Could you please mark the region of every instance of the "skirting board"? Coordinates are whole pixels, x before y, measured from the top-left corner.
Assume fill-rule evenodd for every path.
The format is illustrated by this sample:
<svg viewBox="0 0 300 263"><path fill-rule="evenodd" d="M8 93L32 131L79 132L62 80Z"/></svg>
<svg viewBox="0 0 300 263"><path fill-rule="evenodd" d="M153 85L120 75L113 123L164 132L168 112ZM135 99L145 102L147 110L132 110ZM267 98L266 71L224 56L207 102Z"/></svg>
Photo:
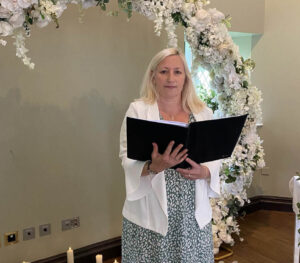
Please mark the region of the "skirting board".
<svg viewBox="0 0 300 263"><path fill-rule="evenodd" d="M256 196L250 198L250 203L245 204L245 206L240 210L246 212L246 214L257 211L258 210L268 210L279 211L292 212L292 198L285 197L265 196Z"/></svg>
<svg viewBox="0 0 300 263"><path fill-rule="evenodd" d="M100 242L93 244L74 250L75 263L95 263L95 258L97 254L102 254L104 259L105 260L113 258L116 258L121 256L121 237L117 237L111 239ZM62 253L62 254L32 262L33 263L67 263L67 258L66 253Z"/></svg>
<svg viewBox="0 0 300 263"><path fill-rule="evenodd" d="M111 239L97 243L78 249L74 250L74 255L76 259L75 263L94 263L96 254L102 254L104 259L105 260L113 258L121 257L121 237L117 237L112 239ZM283 197L265 196L256 196L251 198L250 199L250 203L245 205L241 210L247 213L254 212L258 210L270 210L292 212L292 198ZM36 261L31 263L67 263L66 252L52 257Z"/></svg>

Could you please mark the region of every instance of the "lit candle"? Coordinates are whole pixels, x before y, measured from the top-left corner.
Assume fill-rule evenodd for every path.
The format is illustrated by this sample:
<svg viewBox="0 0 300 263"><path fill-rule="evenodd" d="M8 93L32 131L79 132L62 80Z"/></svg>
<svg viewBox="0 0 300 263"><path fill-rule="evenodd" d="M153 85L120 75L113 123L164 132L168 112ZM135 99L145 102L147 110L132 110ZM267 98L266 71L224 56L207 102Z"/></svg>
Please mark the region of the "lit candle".
<svg viewBox="0 0 300 263"><path fill-rule="evenodd" d="M71 247L70 246L67 252L67 263L74 263L74 256L73 251Z"/></svg>
<svg viewBox="0 0 300 263"><path fill-rule="evenodd" d="M120 263L115 259L113 263Z"/></svg>
<svg viewBox="0 0 300 263"><path fill-rule="evenodd" d="M97 254L99 255L96 255L96 263L103 263L102 259L102 255L101 254Z"/></svg>

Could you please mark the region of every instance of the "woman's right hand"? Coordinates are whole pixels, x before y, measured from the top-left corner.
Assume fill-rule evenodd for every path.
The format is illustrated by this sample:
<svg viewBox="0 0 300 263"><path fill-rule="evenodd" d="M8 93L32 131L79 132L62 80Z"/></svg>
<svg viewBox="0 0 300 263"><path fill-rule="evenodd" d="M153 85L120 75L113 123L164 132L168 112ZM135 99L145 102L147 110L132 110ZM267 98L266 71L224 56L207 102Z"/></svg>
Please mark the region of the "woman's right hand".
<svg viewBox="0 0 300 263"><path fill-rule="evenodd" d="M157 144L156 143L152 143L153 147L153 151L151 155L152 161L149 168L153 171L157 173L169 168L170 168L182 162L186 159L188 155L187 153L187 149L182 150L183 144L179 144L172 152L172 149L175 143L174 141L171 141L168 145L164 153L162 154L159 153Z"/></svg>

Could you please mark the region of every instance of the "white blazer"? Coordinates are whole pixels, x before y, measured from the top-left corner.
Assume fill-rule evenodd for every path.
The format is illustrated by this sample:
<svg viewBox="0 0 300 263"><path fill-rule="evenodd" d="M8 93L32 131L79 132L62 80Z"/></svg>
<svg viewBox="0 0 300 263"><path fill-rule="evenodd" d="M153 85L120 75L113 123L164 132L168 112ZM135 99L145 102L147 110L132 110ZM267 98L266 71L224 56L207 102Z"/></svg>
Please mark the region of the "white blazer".
<svg viewBox="0 0 300 263"><path fill-rule="evenodd" d="M131 103L123 121L120 134L120 156L125 173L126 194L126 198L123 209L123 216L130 221L140 226L158 233L164 236L167 234L168 226L167 198L165 176L163 171L153 176L141 176L145 162L134 160L127 158L126 116L130 117L151 120L160 120L159 112L157 103L151 104L147 104L140 100ZM209 168L211 176L210 180L202 179L195 180L195 217L200 229L212 220L212 210L210 204L209 197L216 198L220 196L220 181L219 177L220 161L210 161L212 162L201 163ZM213 115L211 109L206 107L199 113L194 115L197 121L212 119Z"/></svg>

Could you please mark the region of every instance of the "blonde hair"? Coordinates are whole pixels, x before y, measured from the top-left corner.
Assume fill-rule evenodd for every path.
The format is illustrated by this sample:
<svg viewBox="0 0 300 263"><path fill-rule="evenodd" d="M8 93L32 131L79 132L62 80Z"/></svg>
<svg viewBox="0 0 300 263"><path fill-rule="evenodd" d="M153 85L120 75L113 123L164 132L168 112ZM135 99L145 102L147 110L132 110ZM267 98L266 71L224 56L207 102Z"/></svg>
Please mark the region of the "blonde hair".
<svg viewBox="0 0 300 263"><path fill-rule="evenodd" d="M184 66L186 77L182 93L182 106L185 112L189 112L190 111L194 113L198 113L202 110L205 105L200 99L197 95L192 81L191 74L188 68L186 60L183 53L179 49L175 48L168 48L161 51L154 56L149 64L144 76L141 88L140 96L139 100L143 100L147 103L152 104L158 100L159 95L156 88L153 84L153 79L156 73L156 69L160 62L164 60L167 56L177 55L181 58Z"/></svg>

